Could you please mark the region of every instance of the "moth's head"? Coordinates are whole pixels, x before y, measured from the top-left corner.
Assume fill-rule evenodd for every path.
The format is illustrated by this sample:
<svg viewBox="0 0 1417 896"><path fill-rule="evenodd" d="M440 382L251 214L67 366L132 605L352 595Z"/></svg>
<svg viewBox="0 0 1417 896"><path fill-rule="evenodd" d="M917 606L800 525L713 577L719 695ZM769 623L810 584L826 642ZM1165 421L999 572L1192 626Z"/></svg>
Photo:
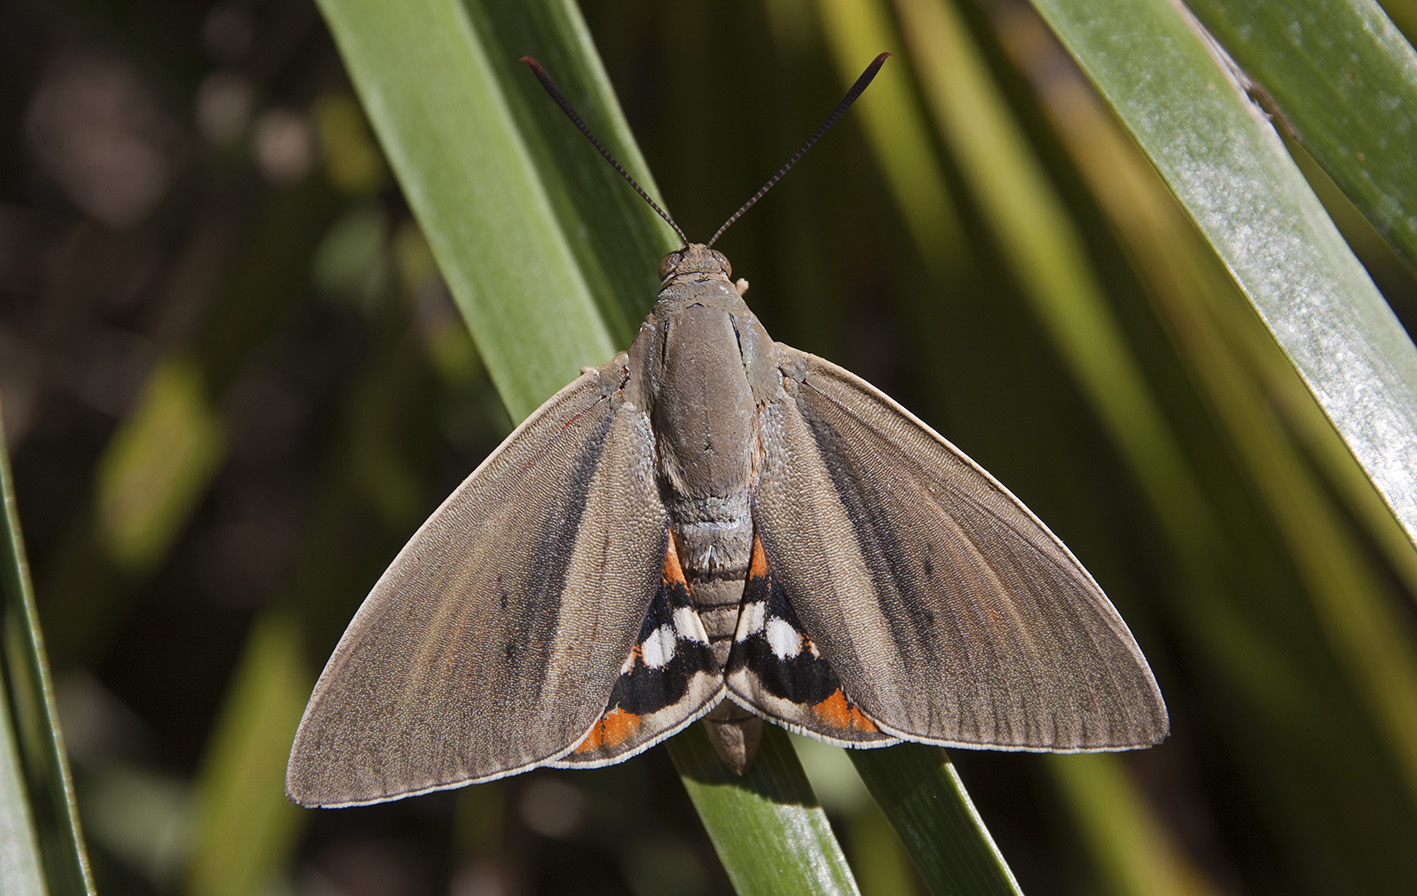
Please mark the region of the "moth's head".
<svg viewBox="0 0 1417 896"><path fill-rule="evenodd" d="M680 277L697 275L697 279L704 279L720 277L731 281L732 270L728 259L721 253L702 244L690 243L683 248L667 255L661 261L659 272L662 283Z"/></svg>

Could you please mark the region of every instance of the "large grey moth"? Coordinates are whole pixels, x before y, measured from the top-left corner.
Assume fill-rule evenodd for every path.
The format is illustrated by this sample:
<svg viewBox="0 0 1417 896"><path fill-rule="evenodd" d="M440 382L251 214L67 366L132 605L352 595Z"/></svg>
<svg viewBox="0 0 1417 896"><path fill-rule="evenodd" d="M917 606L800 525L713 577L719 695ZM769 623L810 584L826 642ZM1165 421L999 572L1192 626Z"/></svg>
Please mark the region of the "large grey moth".
<svg viewBox="0 0 1417 896"><path fill-rule="evenodd" d="M597 766L623 761L702 718L723 761L741 773L753 758L764 718L835 745L876 748L905 740L950 746L1065 752L1126 749L1152 745L1168 734L1167 712L1147 662L1120 616L1078 560L1018 499L944 438L871 385L835 364L773 341L746 305L724 255L692 241L661 211L684 244L661 261L659 297L629 350L571 382L523 422L426 521L381 577L352 621L317 683L295 738L286 777L290 798L311 806L358 805L494 779L540 766ZM888 54L865 71L810 143L863 91ZM582 130L591 136L534 60L538 77Z"/></svg>

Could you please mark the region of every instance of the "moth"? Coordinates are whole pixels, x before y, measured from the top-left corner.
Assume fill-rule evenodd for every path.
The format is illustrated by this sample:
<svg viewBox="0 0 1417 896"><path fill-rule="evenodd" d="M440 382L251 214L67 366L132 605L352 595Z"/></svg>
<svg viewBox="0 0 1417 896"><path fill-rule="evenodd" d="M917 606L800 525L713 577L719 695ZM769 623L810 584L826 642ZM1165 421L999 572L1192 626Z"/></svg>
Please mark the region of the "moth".
<svg viewBox="0 0 1417 896"><path fill-rule="evenodd" d="M499 778L540 766L594 767L623 761L703 718L719 756L739 774L752 762L764 718L831 744L875 748L907 740L949 746L1063 752L1128 749L1155 744L1168 734L1168 713L1147 662L1121 617L1077 559L1017 498L949 442L869 383L826 360L773 341L746 305L726 258L707 244L695 244L661 211L684 243L661 261L659 297L629 350L571 382L523 422L425 522L374 586L320 676L295 737L286 780L289 798L308 806L360 805ZM803 151L857 98L889 54L881 54L862 75ZM609 159L537 63L527 60L560 106ZM786 172L800 151L744 209Z"/></svg>

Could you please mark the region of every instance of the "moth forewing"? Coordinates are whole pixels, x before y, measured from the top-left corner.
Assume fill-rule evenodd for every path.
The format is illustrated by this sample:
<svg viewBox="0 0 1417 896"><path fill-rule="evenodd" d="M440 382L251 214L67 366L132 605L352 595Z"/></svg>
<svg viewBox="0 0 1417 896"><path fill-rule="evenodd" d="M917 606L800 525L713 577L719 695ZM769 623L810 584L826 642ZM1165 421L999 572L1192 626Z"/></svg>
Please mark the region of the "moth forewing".
<svg viewBox="0 0 1417 896"><path fill-rule="evenodd" d="M1090 575L1054 535L1006 489L951 444L866 382L819 358L779 345L791 385L780 407L764 409L765 460L753 510L768 562L806 632L856 705L886 732L907 739L950 745L1060 751L1122 749L1153 745L1168 733L1167 713L1150 669L1125 624Z"/></svg>
<svg viewBox="0 0 1417 896"><path fill-rule="evenodd" d="M618 398L626 373L624 355L597 370L589 371L538 409L442 504L397 556L356 614L318 681L297 732L287 773L287 793L304 805L353 805L488 780L539 765L572 749L600 715L654 593L667 540L667 518L656 487L652 433L644 413Z"/></svg>

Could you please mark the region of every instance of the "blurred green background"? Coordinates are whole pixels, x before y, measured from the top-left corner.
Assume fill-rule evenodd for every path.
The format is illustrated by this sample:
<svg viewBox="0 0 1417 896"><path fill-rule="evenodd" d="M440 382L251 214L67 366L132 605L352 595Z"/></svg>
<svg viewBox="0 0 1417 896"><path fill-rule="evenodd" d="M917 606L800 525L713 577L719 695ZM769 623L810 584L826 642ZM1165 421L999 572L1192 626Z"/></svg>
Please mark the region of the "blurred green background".
<svg viewBox="0 0 1417 896"><path fill-rule="evenodd" d="M280 790L285 753L314 676L377 575L427 514L509 432L511 420L372 134L321 14L311 2L11 2L0 7L0 407L93 877L102 893L722 893L730 886L662 748L605 771L545 772L379 807L312 813L286 804ZM794 151L876 51L900 54L832 134L720 243L773 337L837 361L885 390L989 468L1058 532L1107 590L1150 658L1172 713L1174 736L1155 750L1114 757L1049 757L953 751L959 771L1026 893L1403 893L1417 878L1417 561L1408 542L1215 256L1031 6L1007 0L881 4L776 0L680 4L586 1L579 7L665 205L692 237L704 239ZM801 754L867 895L917 887L904 852L839 751L807 745ZM1295 152L1349 243L1408 330L1417 318L1417 286L1410 270L1301 149ZM657 257L644 257L638 289L592 290L612 344L622 347L652 301ZM566 358L553 383L602 358ZM1387 7L1400 28L1415 23L1410 3Z"/></svg>

